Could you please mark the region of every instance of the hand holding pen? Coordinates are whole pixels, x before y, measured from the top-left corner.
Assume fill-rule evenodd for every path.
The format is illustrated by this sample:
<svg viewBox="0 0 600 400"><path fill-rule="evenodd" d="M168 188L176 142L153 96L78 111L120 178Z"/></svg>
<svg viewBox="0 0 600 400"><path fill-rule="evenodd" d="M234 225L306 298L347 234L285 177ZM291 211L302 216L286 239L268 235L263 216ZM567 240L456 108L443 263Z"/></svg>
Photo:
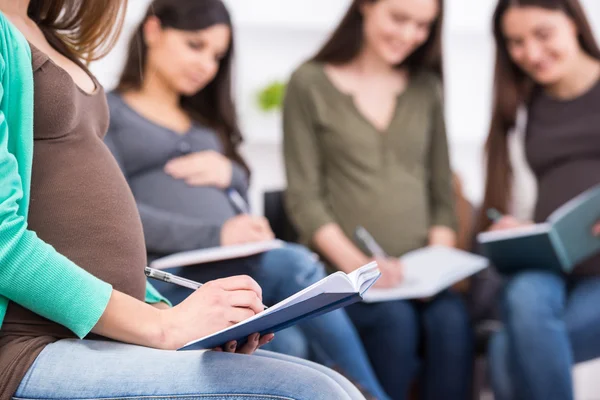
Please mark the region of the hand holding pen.
<svg viewBox="0 0 600 400"><path fill-rule="evenodd" d="M221 279L202 284L188 280L148 268L145 272L147 276L177 284L184 284L191 287L199 286L185 300L174 307L166 310L157 310L160 315L161 327L161 345L156 347L175 351L190 342L222 330L247 319L263 311L262 291L259 285L251 278L247 276L239 276ZM235 342L229 342L219 349L214 350L250 354L273 339L274 334L267 334L262 337L257 333L249 336L248 341L240 346Z"/></svg>
<svg viewBox="0 0 600 400"><path fill-rule="evenodd" d="M499 211L495 208L491 208L486 211L487 216L493 224L489 227L489 231L497 231L516 228L531 225L531 223L525 223L519 220L514 217L509 215L505 215Z"/></svg>
<svg viewBox="0 0 600 400"><path fill-rule="evenodd" d="M398 258L389 257L387 254L371 235L364 227L360 226L355 229L355 237L371 254L377 262L382 275L373 287L378 288L392 288L397 286L402 282L403 278L402 264Z"/></svg>

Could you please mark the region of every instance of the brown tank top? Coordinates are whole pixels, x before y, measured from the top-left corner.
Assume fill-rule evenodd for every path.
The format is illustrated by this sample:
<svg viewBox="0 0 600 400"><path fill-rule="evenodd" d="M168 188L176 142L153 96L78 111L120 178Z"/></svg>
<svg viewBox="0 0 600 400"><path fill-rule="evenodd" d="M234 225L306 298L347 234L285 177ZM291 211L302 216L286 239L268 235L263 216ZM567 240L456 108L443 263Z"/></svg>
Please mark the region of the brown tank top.
<svg viewBox="0 0 600 400"><path fill-rule="evenodd" d="M146 279L142 270L147 261L142 226L132 193L115 160L103 141L109 122L109 114L103 87L94 79L96 90L89 94L80 89L67 72L56 64L44 53L31 46L34 76L34 151L29 215L28 220L29 228L37 233L39 237L75 263L99 278L112 284L115 289L139 299L144 300ZM69 330L14 303L10 303L0 333L0 399L10 399L30 366L46 345L62 338L76 337Z"/></svg>

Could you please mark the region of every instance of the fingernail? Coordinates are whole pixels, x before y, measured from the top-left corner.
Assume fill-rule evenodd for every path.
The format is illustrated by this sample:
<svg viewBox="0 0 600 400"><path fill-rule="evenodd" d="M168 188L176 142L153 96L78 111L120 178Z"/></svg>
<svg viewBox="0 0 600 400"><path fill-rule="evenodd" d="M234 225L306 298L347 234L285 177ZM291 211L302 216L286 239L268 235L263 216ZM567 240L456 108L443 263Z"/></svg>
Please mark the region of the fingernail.
<svg viewBox="0 0 600 400"><path fill-rule="evenodd" d="M274 338L274 334L273 336L270 336L272 337L268 339L266 343L270 343Z"/></svg>
<svg viewBox="0 0 600 400"><path fill-rule="evenodd" d="M234 341L229 347L230 350L235 350L237 345L236 341L235 343Z"/></svg>

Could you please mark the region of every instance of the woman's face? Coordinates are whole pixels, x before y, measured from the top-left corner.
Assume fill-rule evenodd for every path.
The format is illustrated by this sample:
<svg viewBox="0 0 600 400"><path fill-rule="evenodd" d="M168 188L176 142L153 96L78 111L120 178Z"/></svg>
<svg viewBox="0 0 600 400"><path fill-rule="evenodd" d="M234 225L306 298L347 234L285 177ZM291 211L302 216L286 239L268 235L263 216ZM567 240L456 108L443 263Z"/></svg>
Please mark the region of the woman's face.
<svg viewBox="0 0 600 400"><path fill-rule="evenodd" d="M581 51L576 27L572 20L563 12L555 10L550 10L539 7L512 7L507 10L502 20L502 29L509 55L516 64L537 83L543 85L553 84L564 78L572 69Z"/></svg>
<svg viewBox="0 0 600 400"><path fill-rule="evenodd" d="M157 21L152 20L147 22L145 34L148 47L148 69L154 73L160 74L161 78L175 91L181 95L191 96L197 93L207 86L215 77L219 70L221 60L228 52L231 41L231 30L229 26L224 24L218 24L199 31L184 31L172 29L162 29Z"/></svg>
<svg viewBox="0 0 600 400"><path fill-rule="evenodd" d="M373 2L369 1L364 3L361 10L364 17L364 30L365 44L370 48L371 52L376 54L383 60L391 65L396 65L400 64L425 42L429 37L432 26L439 14L438 0L378 0Z"/></svg>

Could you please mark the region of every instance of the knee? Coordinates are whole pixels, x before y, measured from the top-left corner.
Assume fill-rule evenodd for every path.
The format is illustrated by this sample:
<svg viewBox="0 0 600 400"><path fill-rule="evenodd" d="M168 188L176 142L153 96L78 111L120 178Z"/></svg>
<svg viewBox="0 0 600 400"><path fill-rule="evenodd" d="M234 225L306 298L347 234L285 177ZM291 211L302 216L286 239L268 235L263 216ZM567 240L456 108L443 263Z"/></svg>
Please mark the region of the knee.
<svg viewBox="0 0 600 400"><path fill-rule="evenodd" d="M347 379L331 369L327 374L316 369L308 368L303 368L300 373L292 375L288 373L288 377L293 376L294 384L295 388L289 395L294 398L301 399L320 399L324 400L335 399L348 399L350 395L336 380L341 381ZM352 385L349 381L347 385Z"/></svg>
<svg viewBox="0 0 600 400"><path fill-rule="evenodd" d="M517 326L532 326L541 321L554 318L560 318L561 300L563 296L561 282L561 278L553 274L541 272L532 271L522 273L512 278L506 286L503 300L503 304L505 313L505 322L510 325Z"/></svg>
<svg viewBox="0 0 600 400"><path fill-rule="evenodd" d="M278 267L287 274L292 275L300 286L307 286L325 277L325 270L323 265L321 264L313 253L303 246L291 244L287 244L286 246L272 251L277 260Z"/></svg>
<svg viewBox="0 0 600 400"><path fill-rule="evenodd" d="M464 301L457 293L447 292L432 301L428 306L424 316L425 325L434 325L444 331L464 331L469 330L471 325L469 315Z"/></svg>

